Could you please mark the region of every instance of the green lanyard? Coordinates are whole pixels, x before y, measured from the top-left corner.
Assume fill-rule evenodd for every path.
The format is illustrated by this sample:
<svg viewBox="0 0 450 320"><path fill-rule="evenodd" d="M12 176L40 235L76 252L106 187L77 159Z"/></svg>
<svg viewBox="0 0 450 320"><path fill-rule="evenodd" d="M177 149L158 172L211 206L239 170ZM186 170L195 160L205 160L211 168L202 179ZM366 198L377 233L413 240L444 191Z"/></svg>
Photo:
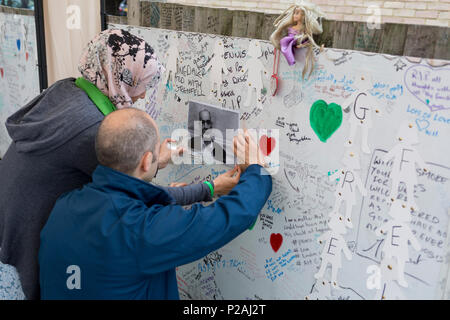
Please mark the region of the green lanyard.
<svg viewBox="0 0 450 320"><path fill-rule="evenodd" d="M89 97L94 103L100 111L106 116L112 112L117 110L113 103L109 99L106 95L105 95L93 84L87 80L82 77L80 77L74 82L80 89L84 90Z"/></svg>

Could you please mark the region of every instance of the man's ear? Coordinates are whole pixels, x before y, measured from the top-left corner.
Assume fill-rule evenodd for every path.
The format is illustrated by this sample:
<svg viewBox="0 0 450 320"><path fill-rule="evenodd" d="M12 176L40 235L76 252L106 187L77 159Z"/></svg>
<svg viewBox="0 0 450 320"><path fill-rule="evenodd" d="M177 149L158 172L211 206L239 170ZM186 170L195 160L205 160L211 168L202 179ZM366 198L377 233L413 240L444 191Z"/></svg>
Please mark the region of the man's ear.
<svg viewBox="0 0 450 320"><path fill-rule="evenodd" d="M140 166L142 170L142 171L146 172L150 171L153 160L153 156L152 152L146 152L143 156L141 160L141 162Z"/></svg>

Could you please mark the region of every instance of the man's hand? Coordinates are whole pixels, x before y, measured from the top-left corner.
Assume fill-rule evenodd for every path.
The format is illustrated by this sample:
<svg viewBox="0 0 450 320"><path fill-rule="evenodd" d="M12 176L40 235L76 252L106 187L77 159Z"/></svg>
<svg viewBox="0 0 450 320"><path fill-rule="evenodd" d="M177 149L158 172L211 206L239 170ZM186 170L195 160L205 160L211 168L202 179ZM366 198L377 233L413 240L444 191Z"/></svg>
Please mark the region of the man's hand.
<svg viewBox="0 0 450 320"><path fill-rule="evenodd" d="M171 150L168 146L169 143L176 142L176 141L171 139L167 139L161 144L160 151L160 155L159 160L158 167L160 170L166 168L169 163L171 162L172 156L178 156L183 154L184 150L182 147L177 148L177 150Z"/></svg>
<svg viewBox="0 0 450 320"><path fill-rule="evenodd" d="M250 165L257 164L263 167L265 167L264 157L258 145L249 134L247 130L244 130L244 135L242 133L235 137L233 142L234 146L234 152L238 159L238 161L241 171L245 171Z"/></svg>
<svg viewBox="0 0 450 320"><path fill-rule="evenodd" d="M241 170L239 166L236 166L234 169L227 172L219 176L213 181L214 183L214 193L218 195L227 195L239 182L241 174Z"/></svg>

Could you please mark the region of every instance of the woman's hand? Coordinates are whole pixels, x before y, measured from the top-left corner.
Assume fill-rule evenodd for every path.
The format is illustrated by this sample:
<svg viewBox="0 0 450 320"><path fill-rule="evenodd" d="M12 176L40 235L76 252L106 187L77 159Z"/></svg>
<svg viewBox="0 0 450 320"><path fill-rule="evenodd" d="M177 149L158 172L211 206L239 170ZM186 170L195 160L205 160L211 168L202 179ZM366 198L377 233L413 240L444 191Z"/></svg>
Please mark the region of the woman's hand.
<svg viewBox="0 0 450 320"><path fill-rule="evenodd" d="M239 166L236 166L234 169L227 172L219 176L213 181L214 183L214 193L218 195L225 195L229 194L234 187L238 184L240 179L241 173L242 172Z"/></svg>
<svg viewBox="0 0 450 320"><path fill-rule="evenodd" d="M158 167L160 170L166 168L169 163L170 163L173 156L179 156L183 154L184 150L181 146L175 150L171 150L168 146L169 143L176 142L175 140L171 139L165 139L160 148L160 155L159 160Z"/></svg>

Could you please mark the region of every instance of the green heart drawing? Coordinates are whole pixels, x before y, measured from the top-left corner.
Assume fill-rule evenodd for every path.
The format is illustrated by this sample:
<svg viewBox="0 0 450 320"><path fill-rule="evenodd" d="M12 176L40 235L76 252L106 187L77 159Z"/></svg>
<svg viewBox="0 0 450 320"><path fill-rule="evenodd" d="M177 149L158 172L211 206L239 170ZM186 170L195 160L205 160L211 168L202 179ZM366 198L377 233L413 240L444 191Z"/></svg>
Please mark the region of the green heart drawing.
<svg viewBox="0 0 450 320"><path fill-rule="evenodd" d="M326 142L341 125L342 124L343 116L342 109L340 105L333 103L329 105L323 100L318 100L312 105L310 113L310 122L311 126L319 138L322 142Z"/></svg>

